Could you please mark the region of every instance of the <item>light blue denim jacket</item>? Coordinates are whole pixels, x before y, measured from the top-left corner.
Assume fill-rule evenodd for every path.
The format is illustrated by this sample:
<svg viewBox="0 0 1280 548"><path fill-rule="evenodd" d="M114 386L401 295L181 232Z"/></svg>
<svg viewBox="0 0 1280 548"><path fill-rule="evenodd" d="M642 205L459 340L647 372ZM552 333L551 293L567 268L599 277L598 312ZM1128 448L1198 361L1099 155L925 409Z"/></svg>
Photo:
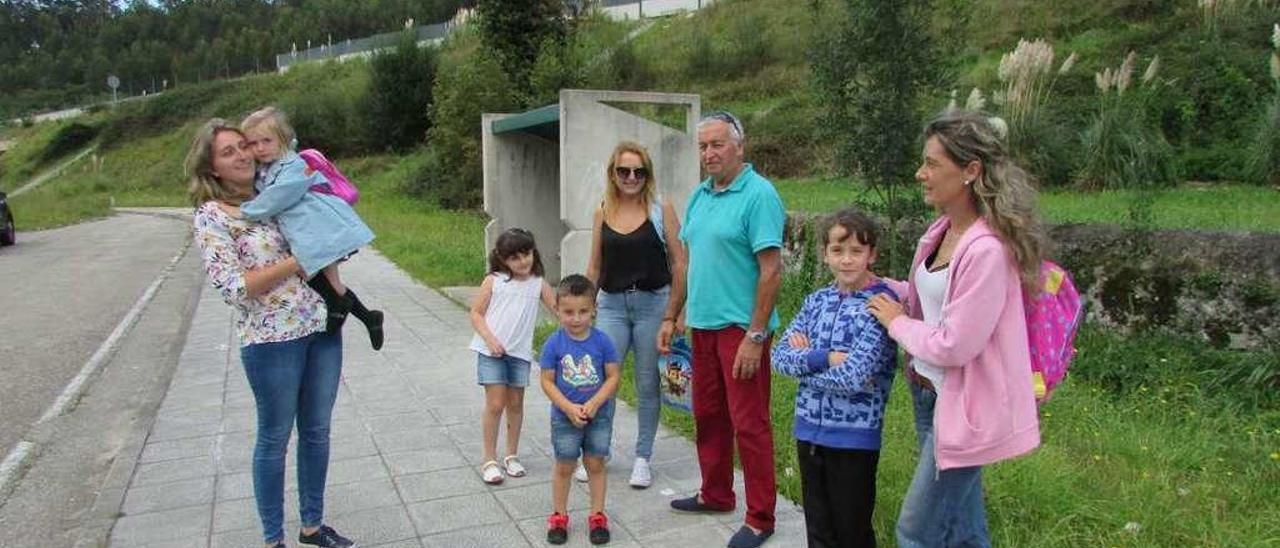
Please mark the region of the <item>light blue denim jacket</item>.
<svg viewBox="0 0 1280 548"><path fill-rule="evenodd" d="M292 251L309 279L327 266L350 255L373 240L374 234L350 205L336 196L310 191L311 186L328 182L322 174L308 168L295 151L288 151L280 160L263 166L255 180L256 198L241 205L241 211L245 218L258 222L274 216Z"/></svg>

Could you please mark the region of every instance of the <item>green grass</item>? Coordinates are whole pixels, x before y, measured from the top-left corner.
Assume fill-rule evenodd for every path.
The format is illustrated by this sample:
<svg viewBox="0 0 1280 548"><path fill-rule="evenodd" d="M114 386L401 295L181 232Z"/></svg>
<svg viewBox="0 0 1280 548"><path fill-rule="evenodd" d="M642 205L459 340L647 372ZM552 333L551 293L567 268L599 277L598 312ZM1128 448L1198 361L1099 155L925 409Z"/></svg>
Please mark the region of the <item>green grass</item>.
<svg viewBox="0 0 1280 548"><path fill-rule="evenodd" d="M185 181L183 176L182 161L194 125L188 125L158 136L137 139L127 147L117 147L82 160L40 186L11 200L19 230L35 230L55 227L110 215L110 206L187 206Z"/></svg>
<svg viewBox="0 0 1280 548"><path fill-rule="evenodd" d="M1167 229L1183 229L1273 232L1280 231L1280 190L1270 187L1219 184L1215 185L1185 185L1158 194L1153 209L1155 227ZM1040 205L1047 221L1055 223L1087 223L1125 225L1128 221L1128 210L1133 194L1128 191L1085 192L1054 190L1042 194ZM878 203L875 194L846 179L790 179L774 181L788 211L830 212L854 203Z"/></svg>
<svg viewBox="0 0 1280 548"><path fill-rule="evenodd" d="M339 161L340 168L358 185L362 195L356 209L377 235L373 246L421 282L436 287L459 285L478 285L485 274L483 231L487 218L476 212L446 210L427 200L416 198L403 192L402 185L420 169L426 158L419 153L401 157L385 156Z"/></svg>
<svg viewBox="0 0 1280 548"><path fill-rule="evenodd" d="M1205 371L1206 363L1224 369L1245 369L1274 356L1209 350L1191 341L1164 335L1138 334L1127 339L1091 325L1081 332L1072 374L1041 410L1042 446L1030 455L983 469L990 529L996 546L1263 546L1280 544L1280 502L1272 491L1280 482L1280 406L1272 395L1206 389L1198 379L1223 375L1224 371ZM878 473L875 524L880 544L891 546L894 523L918 459L909 391L900 375L890 396ZM793 501L800 500L800 482L792 433L796 380L774 374L772 381L771 412L779 493ZM695 432L691 415L663 408L662 423L691 440ZM634 406L634 367L628 357L618 397ZM784 317L793 313L800 294L792 290L778 302ZM555 326L546 322L536 330L535 343L538 347ZM1117 375L1124 376L1125 386L1109 390L1092 381L1097 378L1115 386Z"/></svg>
<svg viewBox="0 0 1280 548"><path fill-rule="evenodd" d="M1197 397L1185 387L1139 388L1121 397L1075 377L1060 387L1042 410L1042 446L1029 456L985 468L984 475L989 523L995 546L1254 546L1280 544L1280 503L1271 491L1280 481L1280 410L1236 411L1216 400ZM911 399L903 379L897 379L890 398L878 474L875 522L879 542L891 546L894 522L917 461ZM800 481L792 433L796 381L774 374L771 407L779 493L793 501L800 500ZM1148 350L1159 345L1131 343L1096 329L1081 337L1077 369L1108 367L1116 352L1133 360L1169 359ZM662 422L690 440L694 435L692 416L663 407ZM634 406L634 369L628 357L618 397ZM546 323L538 328L537 345L555 328ZM1138 532L1125 531L1128 523L1138 523Z"/></svg>
<svg viewBox="0 0 1280 548"><path fill-rule="evenodd" d="M47 162L39 161L46 147L61 128L71 122L48 122L25 128L13 128L6 130L0 139L16 141L12 149L0 156L0 190L11 191L25 184L28 180L41 172L42 168L51 167L59 161Z"/></svg>

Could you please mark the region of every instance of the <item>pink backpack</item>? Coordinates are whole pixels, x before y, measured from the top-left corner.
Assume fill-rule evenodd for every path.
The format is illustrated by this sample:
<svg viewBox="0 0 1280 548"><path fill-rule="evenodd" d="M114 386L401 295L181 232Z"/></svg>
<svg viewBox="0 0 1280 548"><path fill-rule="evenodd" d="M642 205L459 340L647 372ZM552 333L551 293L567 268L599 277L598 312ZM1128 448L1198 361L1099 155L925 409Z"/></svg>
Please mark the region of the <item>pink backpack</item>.
<svg viewBox="0 0 1280 548"><path fill-rule="evenodd" d="M310 169L321 173L328 180L328 184L318 184L310 187L311 191L336 196L352 206L359 200L359 193L355 186L319 151L315 149L305 149L297 153Z"/></svg>
<svg viewBox="0 0 1280 548"><path fill-rule="evenodd" d="M1024 296L1030 354L1036 400L1041 403L1047 400L1052 391L1065 377L1071 360L1076 352L1073 343L1079 326L1083 318L1083 302L1068 272L1053 262L1043 261L1040 277L1040 292L1034 296Z"/></svg>

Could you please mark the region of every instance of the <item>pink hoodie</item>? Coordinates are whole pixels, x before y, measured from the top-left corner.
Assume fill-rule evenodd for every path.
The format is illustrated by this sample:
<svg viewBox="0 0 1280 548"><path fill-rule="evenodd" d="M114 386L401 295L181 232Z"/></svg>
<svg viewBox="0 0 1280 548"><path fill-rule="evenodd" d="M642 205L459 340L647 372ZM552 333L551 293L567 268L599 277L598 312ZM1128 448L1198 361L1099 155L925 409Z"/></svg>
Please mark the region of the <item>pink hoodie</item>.
<svg viewBox="0 0 1280 548"><path fill-rule="evenodd" d="M1017 270L996 233L980 218L965 232L955 250L948 273L948 284L939 327L924 324L915 285L906 282L893 288L904 297L905 314L891 322L888 332L909 353L944 369L945 378L937 400L934 417L935 457L940 470L985 465L1024 454L1039 446L1038 416L1034 397L1022 291ZM918 244L908 280L914 280L916 270L938 245L951 221L944 216L931 225Z"/></svg>

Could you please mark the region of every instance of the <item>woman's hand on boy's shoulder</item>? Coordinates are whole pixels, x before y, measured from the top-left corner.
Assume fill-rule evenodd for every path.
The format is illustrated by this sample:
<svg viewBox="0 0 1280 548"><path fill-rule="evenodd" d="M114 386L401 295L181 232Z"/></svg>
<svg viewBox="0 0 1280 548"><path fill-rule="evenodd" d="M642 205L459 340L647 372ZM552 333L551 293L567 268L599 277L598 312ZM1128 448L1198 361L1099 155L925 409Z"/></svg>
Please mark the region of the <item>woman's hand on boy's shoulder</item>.
<svg viewBox="0 0 1280 548"><path fill-rule="evenodd" d="M868 302L867 307L871 314L887 329L896 318L904 314L903 308L900 303L881 293L873 296Z"/></svg>

